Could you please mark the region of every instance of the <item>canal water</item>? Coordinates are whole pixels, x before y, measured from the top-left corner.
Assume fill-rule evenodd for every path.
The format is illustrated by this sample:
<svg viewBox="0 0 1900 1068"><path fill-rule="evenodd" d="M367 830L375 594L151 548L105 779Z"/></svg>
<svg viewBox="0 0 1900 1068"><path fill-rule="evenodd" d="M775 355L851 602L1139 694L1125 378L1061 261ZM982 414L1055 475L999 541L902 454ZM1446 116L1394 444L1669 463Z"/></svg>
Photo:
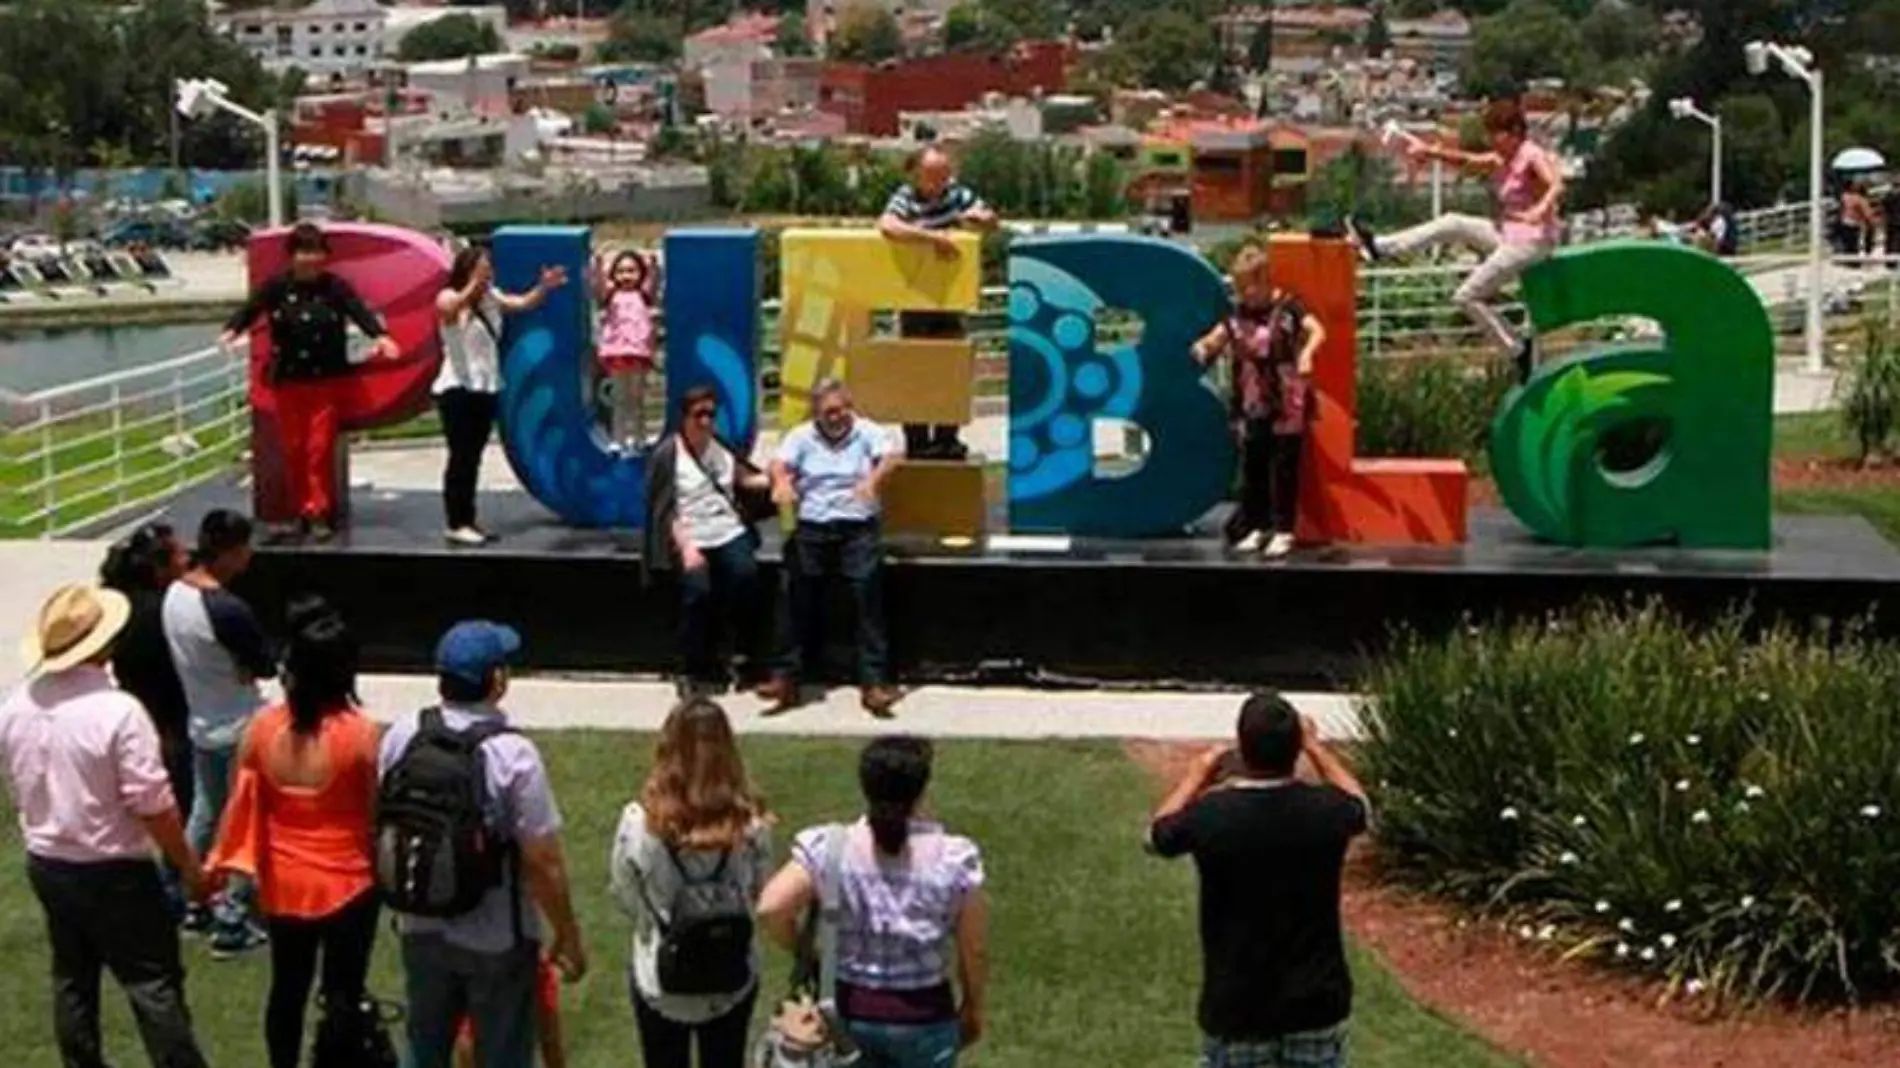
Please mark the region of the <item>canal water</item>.
<svg viewBox="0 0 1900 1068"><path fill-rule="evenodd" d="M159 362L213 345L221 328L217 323L44 330L0 331L0 392L26 394L134 367Z"/></svg>

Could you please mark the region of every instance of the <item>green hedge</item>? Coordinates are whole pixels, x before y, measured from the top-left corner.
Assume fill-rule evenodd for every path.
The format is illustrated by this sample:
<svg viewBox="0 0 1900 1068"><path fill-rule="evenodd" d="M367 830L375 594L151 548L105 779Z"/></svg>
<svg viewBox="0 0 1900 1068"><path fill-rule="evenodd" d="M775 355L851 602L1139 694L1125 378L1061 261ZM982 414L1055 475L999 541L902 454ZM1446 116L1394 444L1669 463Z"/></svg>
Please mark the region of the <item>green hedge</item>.
<svg viewBox="0 0 1900 1068"><path fill-rule="evenodd" d="M1362 359L1359 363L1357 393L1358 451L1361 456L1426 457L1459 457L1481 468L1490 424L1515 380L1512 370L1505 361L1476 361L1460 355Z"/></svg>
<svg viewBox="0 0 1900 1068"><path fill-rule="evenodd" d="M1466 626L1445 640L1407 640L1370 678L1364 769L1376 787L1377 833L1383 863L1404 880L1509 918L1526 938L1726 997L1857 1001L1900 984L1900 647L1866 640L1853 625L1810 633L1770 628L1755 637L1741 615L1712 626L1690 625L1654 605L1594 606L1539 622L1497 628Z"/></svg>

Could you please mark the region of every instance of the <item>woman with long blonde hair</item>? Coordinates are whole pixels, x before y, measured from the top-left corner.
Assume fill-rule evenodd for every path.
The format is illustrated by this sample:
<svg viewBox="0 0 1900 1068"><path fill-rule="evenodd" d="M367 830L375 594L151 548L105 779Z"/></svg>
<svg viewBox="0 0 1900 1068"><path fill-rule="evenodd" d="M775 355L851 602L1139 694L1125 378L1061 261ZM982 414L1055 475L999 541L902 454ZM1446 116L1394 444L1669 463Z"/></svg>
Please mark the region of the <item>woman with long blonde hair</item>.
<svg viewBox="0 0 1900 1068"><path fill-rule="evenodd" d="M742 1068L759 973L752 908L770 871L770 816L764 800L751 785L726 712L712 700L697 697L674 708L662 726L651 771L639 797L625 807L613 848L610 877L614 896L634 922L630 971L636 1021L647 1068L690 1068L696 1039L700 1068Z"/></svg>

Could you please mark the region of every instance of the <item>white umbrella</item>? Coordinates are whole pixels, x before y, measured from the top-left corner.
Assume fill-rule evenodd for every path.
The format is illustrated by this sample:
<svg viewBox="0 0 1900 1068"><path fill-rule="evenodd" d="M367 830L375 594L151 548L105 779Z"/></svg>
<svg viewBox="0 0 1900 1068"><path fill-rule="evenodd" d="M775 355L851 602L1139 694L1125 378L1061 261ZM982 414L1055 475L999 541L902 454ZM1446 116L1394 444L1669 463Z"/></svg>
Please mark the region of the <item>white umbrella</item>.
<svg viewBox="0 0 1900 1068"><path fill-rule="evenodd" d="M1832 170L1839 172L1849 172L1868 171L1884 169L1887 165L1883 156L1872 148L1856 147L1841 151L1832 161Z"/></svg>

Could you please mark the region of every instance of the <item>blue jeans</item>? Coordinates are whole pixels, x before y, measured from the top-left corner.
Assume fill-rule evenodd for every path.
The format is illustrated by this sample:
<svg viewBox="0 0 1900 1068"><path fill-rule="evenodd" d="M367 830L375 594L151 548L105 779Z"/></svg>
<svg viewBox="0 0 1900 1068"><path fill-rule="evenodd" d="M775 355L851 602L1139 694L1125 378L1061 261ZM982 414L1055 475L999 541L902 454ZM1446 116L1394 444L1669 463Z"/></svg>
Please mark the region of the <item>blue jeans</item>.
<svg viewBox="0 0 1900 1068"><path fill-rule="evenodd" d="M961 1041L960 1024L954 1020L936 1024L906 1025L846 1020L847 1031L862 1053L858 1068L950 1068L955 1064Z"/></svg>
<svg viewBox="0 0 1900 1068"><path fill-rule="evenodd" d="M229 799L233 767L238 751L237 746L221 749L194 748L192 755L194 778L194 798L186 830L187 838L194 852L201 858L208 853L217 836L224 809ZM248 879L240 877L232 880L227 891L215 902L213 908L217 929L221 931L235 930L249 921L254 888Z"/></svg>
<svg viewBox="0 0 1900 1068"><path fill-rule="evenodd" d="M695 571L681 571L679 578L681 594L681 629L680 638L684 673L691 682L722 683L727 679L727 666L720 658L721 624L728 621L734 635L735 652L755 656L759 614L756 592L758 572L753 537L748 533L716 548L701 550L707 566Z"/></svg>
<svg viewBox="0 0 1900 1068"><path fill-rule="evenodd" d="M1209 1037L1204 1039L1199 1068L1346 1068L1348 1046L1347 1025L1343 1023L1327 1029L1289 1034L1265 1041L1229 1042Z"/></svg>
<svg viewBox="0 0 1900 1068"><path fill-rule="evenodd" d="M484 954L461 948L436 935L410 935L401 939L407 1006L408 1064L414 1068L451 1068L457 1029L464 1014L470 1020L475 1044L475 1062L483 1068L535 1068L537 1044L537 1007L540 949L537 943L524 942L504 954Z"/></svg>
<svg viewBox="0 0 1900 1068"><path fill-rule="evenodd" d="M881 600L882 571L880 525L875 521L799 522L787 547L786 567L791 579L792 640L781 660L780 669L789 675L817 681L824 671L826 579L834 572L843 576L850 590L856 615L858 671L861 684L868 686L888 684L888 647Z"/></svg>

